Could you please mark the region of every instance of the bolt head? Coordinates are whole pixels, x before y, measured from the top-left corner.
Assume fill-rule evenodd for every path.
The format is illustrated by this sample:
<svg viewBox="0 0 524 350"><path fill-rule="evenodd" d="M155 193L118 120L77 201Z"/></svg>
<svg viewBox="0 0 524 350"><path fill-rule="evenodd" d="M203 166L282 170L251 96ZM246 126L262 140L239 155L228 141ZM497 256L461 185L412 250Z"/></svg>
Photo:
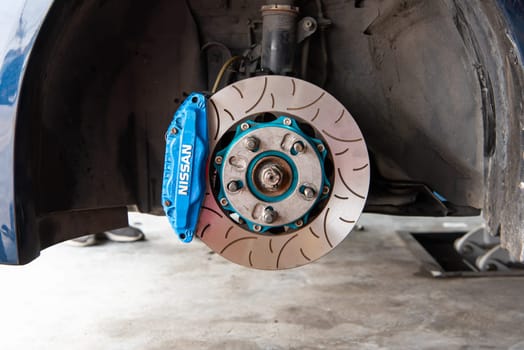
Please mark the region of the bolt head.
<svg viewBox="0 0 524 350"><path fill-rule="evenodd" d="M218 165L221 165L223 161L223 158L221 156L217 156L215 159L215 163Z"/></svg>
<svg viewBox="0 0 524 350"><path fill-rule="evenodd" d="M231 192L236 192L240 189L240 185L239 185L238 181L231 181L227 186L228 191Z"/></svg>
<svg viewBox="0 0 524 350"><path fill-rule="evenodd" d="M325 146L321 144L318 144L317 147L318 151L321 152L321 153L325 151Z"/></svg>
<svg viewBox="0 0 524 350"><path fill-rule="evenodd" d="M316 194L315 190L309 187L307 187L303 190L303 194L304 196L307 200L311 200L315 198Z"/></svg>
<svg viewBox="0 0 524 350"><path fill-rule="evenodd" d="M223 198L220 200L220 204L224 207L228 205L229 203L227 199Z"/></svg>
<svg viewBox="0 0 524 350"><path fill-rule="evenodd" d="M272 165L262 171L261 176L262 176L261 181L262 185L269 191L272 191L278 188L281 183L284 176L282 170L276 165Z"/></svg>
<svg viewBox="0 0 524 350"><path fill-rule="evenodd" d="M305 148L304 143L300 141L293 143L293 151L298 154L304 152Z"/></svg>
<svg viewBox="0 0 524 350"><path fill-rule="evenodd" d="M255 137L249 137L245 139L245 145L247 149L253 152L257 150L258 149L260 144L260 140Z"/></svg>
<svg viewBox="0 0 524 350"><path fill-rule="evenodd" d="M294 224L298 227L302 227L304 224L305 223L301 220L299 220Z"/></svg>
<svg viewBox="0 0 524 350"><path fill-rule="evenodd" d="M247 123L242 123L240 129L241 127L241 130L245 131L249 129L250 127L251 126Z"/></svg>
<svg viewBox="0 0 524 350"><path fill-rule="evenodd" d="M262 216L262 219L265 223L270 224L272 223L278 218L278 214L273 208L269 207L267 209L266 207Z"/></svg>
<svg viewBox="0 0 524 350"><path fill-rule="evenodd" d="M171 130L171 134L175 135L176 133L177 135L178 131L176 128L172 128Z"/></svg>
<svg viewBox="0 0 524 350"><path fill-rule="evenodd" d="M283 125L290 126L292 125L292 122L290 118L285 118L283 123L285 124Z"/></svg>
<svg viewBox="0 0 524 350"><path fill-rule="evenodd" d="M313 22L310 20L306 20L305 22L304 20L303 26L305 30L311 30L313 26Z"/></svg>
<svg viewBox="0 0 524 350"><path fill-rule="evenodd" d="M254 224L253 229L255 232L260 232L262 229L263 228L259 225L255 225Z"/></svg>
<svg viewBox="0 0 524 350"><path fill-rule="evenodd" d="M328 186L324 186L323 191L323 195L326 195L330 193L330 188Z"/></svg>

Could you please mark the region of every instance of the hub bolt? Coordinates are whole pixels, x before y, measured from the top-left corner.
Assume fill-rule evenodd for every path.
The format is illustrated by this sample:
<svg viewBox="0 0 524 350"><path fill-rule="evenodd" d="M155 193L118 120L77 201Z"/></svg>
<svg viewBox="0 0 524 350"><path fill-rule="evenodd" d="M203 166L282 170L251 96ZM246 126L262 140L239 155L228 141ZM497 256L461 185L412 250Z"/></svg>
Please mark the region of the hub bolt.
<svg viewBox="0 0 524 350"><path fill-rule="evenodd" d="M233 193L239 191L241 187L239 182L237 181L231 181L227 186L228 191Z"/></svg>
<svg viewBox="0 0 524 350"><path fill-rule="evenodd" d="M261 182L263 187L268 191L276 191L282 182L284 175L281 168L276 165L272 165L262 170L261 177Z"/></svg>
<svg viewBox="0 0 524 350"><path fill-rule="evenodd" d="M309 187L305 187L303 191L303 193L304 197L308 200L311 200L315 198L316 194L315 190L313 188Z"/></svg>
<svg viewBox="0 0 524 350"><path fill-rule="evenodd" d="M247 149L253 152L254 152L258 149L260 144L260 140L258 138L254 137L249 137L245 139L245 145Z"/></svg>
<svg viewBox="0 0 524 350"><path fill-rule="evenodd" d="M270 224L274 222L278 217L278 213L271 207L267 207L266 209L265 207L262 217L262 219L265 223Z"/></svg>
<svg viewBox="0 0 524 350"><path fill-rule="evenodd" d="M303 26L304 29L308 31L312 29L314 24L313 23L312 21L308 19L309 20L304 21Z"/></svg>
<svg viewBox="0 0 524 350"><path fill-rule="evenodd" d="M304 143L300 141L293 143L293 150L296 154L304 152L305 148Z"/></svg>

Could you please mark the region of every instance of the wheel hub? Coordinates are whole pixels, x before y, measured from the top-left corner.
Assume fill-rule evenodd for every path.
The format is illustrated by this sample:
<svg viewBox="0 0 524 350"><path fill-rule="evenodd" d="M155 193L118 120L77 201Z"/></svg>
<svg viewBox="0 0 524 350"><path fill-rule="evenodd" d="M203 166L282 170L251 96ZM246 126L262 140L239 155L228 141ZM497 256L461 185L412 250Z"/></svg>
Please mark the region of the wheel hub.
<svg viewBox="0 0 524 350"><path fill-rule="evenodd" d="M252 180L257 191L261 192L264 196L273 197L279 196L288 191L291 185L292 177L293 176L291 167L283 158L272 156L261 159L253 168Z"/></svg>
<svg viewBox="0 0 524 350"><path fill-rule="evenodd" d="M251 121L246 122L235 128L237 133L229 146L218 152L216 158L223 160L215 165L221 184L219 191L219 197L226 215L237 214L253 232L264 232L278 227L283 231L296 228L298 222L302 225L308 221L310 212L317 202L323 198L321 189L330 185L323 169L327 151L319 152L318 148L325 148L320 140L309 137L301 131L296 121L291 118L283 116L274 121L259 123Z"/></svg>

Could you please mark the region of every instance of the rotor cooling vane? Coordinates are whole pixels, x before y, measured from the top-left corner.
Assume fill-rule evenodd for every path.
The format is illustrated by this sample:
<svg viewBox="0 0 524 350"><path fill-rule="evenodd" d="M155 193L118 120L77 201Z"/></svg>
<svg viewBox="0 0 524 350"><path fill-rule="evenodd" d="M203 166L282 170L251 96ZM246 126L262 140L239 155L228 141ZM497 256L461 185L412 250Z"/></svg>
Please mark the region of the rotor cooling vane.
<svg viewBox="0 0 524 350"><path fill-rule="evenodd" d="M369 187L370 171L368 154L363 136L355 121L343 105L321 88L301 80L283 76L262 76L239 81L215 94L207 102L207 117L211 155L207 163L206 190L195 235L213 250L233 262L258 269L286 269L310 263L328 253L349 234L363 210Z"/></svg>

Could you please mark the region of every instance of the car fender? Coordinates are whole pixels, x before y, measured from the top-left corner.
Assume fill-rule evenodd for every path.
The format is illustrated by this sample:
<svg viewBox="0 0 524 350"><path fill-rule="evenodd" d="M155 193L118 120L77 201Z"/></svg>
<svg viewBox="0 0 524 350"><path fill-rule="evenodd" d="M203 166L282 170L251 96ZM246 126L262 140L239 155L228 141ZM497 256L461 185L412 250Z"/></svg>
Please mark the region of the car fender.
<svg viewBox="0 0 524 350"><path fill-rule="evenodd" d="M9 264L19 264L18 239L16 232L14 201L14 149L15 127L20 93L24 75L31 52L41 27L54 0L28 0L19 3L7 1L0 3L0 64L0 166L1 170L0 175L0 263Z"/></svg>

